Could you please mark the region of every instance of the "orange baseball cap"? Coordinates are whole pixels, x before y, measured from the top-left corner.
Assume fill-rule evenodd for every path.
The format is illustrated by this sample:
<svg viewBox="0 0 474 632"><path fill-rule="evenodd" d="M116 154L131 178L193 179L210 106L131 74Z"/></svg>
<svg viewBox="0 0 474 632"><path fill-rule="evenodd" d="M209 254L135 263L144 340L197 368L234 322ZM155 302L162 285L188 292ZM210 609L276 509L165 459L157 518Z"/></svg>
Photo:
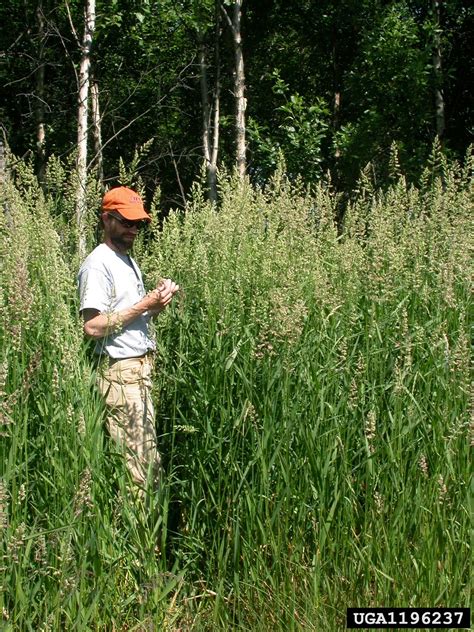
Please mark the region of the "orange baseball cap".
<svg viewBox="0 0 474 632"><path fill-rule="evenodd" d="M151 221L151 216L145 210L141 197L134 190L124 187L118 187L110 190L104 195L102 202L102 212L116 211L127 220L146 220Z"/></svg>

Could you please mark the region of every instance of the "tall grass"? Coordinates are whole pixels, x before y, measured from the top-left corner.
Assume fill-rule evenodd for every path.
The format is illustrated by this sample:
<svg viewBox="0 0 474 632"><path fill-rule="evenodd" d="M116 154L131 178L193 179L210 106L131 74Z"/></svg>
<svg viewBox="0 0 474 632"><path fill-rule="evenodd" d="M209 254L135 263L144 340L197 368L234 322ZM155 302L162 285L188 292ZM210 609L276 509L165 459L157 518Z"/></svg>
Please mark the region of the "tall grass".
<svg viewBox="0 0 474 632"><path fill-rule="evenodd" d="M472 173L442 162L430 165L420 188L408 187L399 173L388 191L377 190L365 175L338 231L333 220L338 200L326 184L309 191L278 173L265 191L224 178L219 210L206 203L197 184L185 212L175 212L136 246L135 253L151 286L159 276L172 276L184 289L175 306L157 320L158 366L155 384L161 450L167 475L155 508L134 505L126 491L126 469L102 432L103 407L92 386L94 378L76 314L74 278L78 263L74 250L75 236L63 218L69 198L58 195L58 163L44 197L26 168L4 190L10 212L2 218L2 360L5 401L2 446L2 604L5 629L138 630L142 629L343 630L347 606L469 606L469 511L467 487L469 471L469 257L472 205Z"/></svg>

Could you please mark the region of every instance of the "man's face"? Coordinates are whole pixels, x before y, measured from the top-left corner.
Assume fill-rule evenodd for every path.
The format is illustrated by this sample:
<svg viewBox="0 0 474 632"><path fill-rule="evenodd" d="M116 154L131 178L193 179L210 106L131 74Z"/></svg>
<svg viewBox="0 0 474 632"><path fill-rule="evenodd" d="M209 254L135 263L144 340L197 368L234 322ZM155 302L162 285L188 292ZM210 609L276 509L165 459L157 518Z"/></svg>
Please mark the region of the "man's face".
<svg viewBox="0 0 474 632"><path fill-rule="evenodd" d="M103 222L106 242L109 240L118 251L124 253L129 251L133 245L136 236L141 225L141 222L134 222L124 219L118 212L114 211L103 214Z"/></svg>

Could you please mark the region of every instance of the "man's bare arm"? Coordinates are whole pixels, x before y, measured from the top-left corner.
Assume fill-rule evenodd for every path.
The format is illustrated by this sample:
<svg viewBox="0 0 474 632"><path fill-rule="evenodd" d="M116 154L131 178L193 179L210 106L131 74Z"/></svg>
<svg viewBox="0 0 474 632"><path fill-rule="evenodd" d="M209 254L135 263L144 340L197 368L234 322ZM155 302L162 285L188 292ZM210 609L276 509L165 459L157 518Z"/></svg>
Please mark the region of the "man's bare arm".
<svg viewBox="0 0 474 632"><path fill-rule="evenodd" d="M158 288L149 293L139 301L129 308L124 309L117 312L107 313L92 309L84 309L82 313L84 324L83 326L84 332L87 336L95 339L99 339L118 331L132 322L141 315L148 312L152 315L156 315L163 311L171 302L174 295L180 287L170 280L165 280Z"/></svg>

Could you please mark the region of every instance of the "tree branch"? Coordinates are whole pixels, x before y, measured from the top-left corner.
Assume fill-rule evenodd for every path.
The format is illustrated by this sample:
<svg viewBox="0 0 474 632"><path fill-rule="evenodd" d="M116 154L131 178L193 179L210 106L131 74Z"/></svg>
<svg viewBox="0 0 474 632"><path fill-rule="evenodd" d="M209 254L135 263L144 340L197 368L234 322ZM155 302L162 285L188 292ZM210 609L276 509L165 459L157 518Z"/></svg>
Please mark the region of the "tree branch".
<svg viewBox="0 0 474 632"><path fill-rule="evenodd" d="M156 107L160 105L173 91L182 86L181 78L185 72L193 63L189 63L183 68L179 74L177 83L168 90L158 101L154 103L145 110L129 121L102 144L102 152L105 148L105 147L113 141L127 129L150 112ZM132 98L135 91L139 89L140 83L138 83L132 93L118 106L111 111L118 111L122 106L126 104L128 100ZM88 165L88 169L92 165L97 158L95 154L91 159ZM100 121L102 122L106 114L105 110L100 117Z"/></svg>
<svg viewBox="0 0 474 632"><path fill-rule="evenodd" d="M235 33L235 29L233 23L226 10L223 4L221 2L220 6L221 10L223 13L226 19L228 25L233 33L234 35Z"/></svg>
<svg viewBox="0 0 474 632"><path fill-rule="evenodd" d="M83 47L82 46L81 42L78 36L73 23L72 16L70 11L69 4L66 0L65 3L67 13L72 33L75 39L76 43L79 48Z"/></svg>
<svg viewBox="0 0 474 632"><path fill-rule="evenodd" d="M181 195L183 202L185 208L186 206L186 198L183 186L181 181L177 164L174 155L172 148L171 142L169 142L170 152L177 179L178 184L180 189Z"/></svg>

